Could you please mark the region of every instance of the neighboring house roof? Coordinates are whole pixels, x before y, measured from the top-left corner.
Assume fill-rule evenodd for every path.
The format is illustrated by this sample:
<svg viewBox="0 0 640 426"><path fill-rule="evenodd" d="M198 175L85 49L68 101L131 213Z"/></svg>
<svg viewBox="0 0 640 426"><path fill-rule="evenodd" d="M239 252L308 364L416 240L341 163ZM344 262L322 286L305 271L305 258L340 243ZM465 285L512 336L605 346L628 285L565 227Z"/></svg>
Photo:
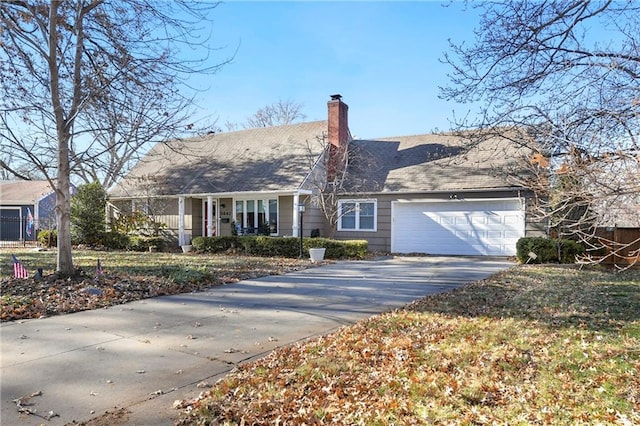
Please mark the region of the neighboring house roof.
<svg viewBox="0 0 640 426"><path fill-rule="evenodd" d="M640 228L640 196L633 196L629 195L621 200L611 199L613 200L605 200L602 204L601 217L599 225L603 227L609 226L623 228Z"/></svg>
<svg viewBox="0 0 640 426"><path fill-rule="evenodd" d="M293 191L300 188L314 161L324 150L322 139L327 133L327 121L312 122L264 128L248 129L234 132L210 134L188 139L170 141L156 144L146 156L135 165L126 177L115 185L109 192L112 198L171 195L265 191Z"/></svg>
<svg viewBox="0 0 640 426"><path fill-rule="evenodd" d="M20 205L33 204L41 198L53 192L48 180L20 180L18 181L0 181L0 204L5 205Z"/></svg>
<svg viewBox="0 0 640 426"><path fill-rule="evenodd" d="M518 162L530 151L504 139L490 139L471 146L459 136L448 134L425 134L419 135L369 140L355 140L351 142L349 161L349 188L360 191L379 192L398 192L417 193L421 192L501 189L513 187L504 170L517 168Z"/></svg>

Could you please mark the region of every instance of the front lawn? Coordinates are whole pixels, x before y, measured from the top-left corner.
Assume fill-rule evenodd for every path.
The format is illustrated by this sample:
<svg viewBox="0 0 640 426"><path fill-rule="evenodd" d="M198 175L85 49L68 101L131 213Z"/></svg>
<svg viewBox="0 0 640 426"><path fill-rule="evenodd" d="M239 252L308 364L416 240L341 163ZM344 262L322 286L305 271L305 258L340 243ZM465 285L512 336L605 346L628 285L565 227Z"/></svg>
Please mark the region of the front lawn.
<svg viewBox="0 0 640 426"><path fill-rule="evenodd" d="M213 286L245 279L278 274L314 266L306 259L272 258L245 256L206 255L138 252L120 252L74 251L74 265L82 271L79 279L70 280L58 279L53 275L56 265L56 250L36 251L25 249L0 250L0 320L5 321L41 317L99 308L151 297L202 290ZM15 254L29 272L29 279L14 279L11 254ZM42 268L44 277L36 280L35 275L38 268ZM97 272L98 259L101 265L102 275Z"/></svg>
<svg viewBox="0 0 640 426"><path fill-rule="evenodd" d="M640 270L620 274L553 266L519 266L495 276L448 293L425 298L402 309L376 316L315 340L278 349L262 360L241 366L196 400L177 404L183 411L179 424L338 424L393 425L399 424L510 425L640 424Z"/></svg>

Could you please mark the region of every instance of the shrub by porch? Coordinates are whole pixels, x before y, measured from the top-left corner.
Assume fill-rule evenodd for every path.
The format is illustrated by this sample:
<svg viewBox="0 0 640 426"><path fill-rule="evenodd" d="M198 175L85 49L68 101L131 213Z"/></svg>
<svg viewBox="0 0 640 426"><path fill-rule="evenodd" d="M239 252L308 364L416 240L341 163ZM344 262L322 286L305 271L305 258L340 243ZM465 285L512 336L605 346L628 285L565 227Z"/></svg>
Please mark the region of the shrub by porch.
<svg viewBox="0 0 640 426"><path fill-rule="evenodd" d="M222 253L230 251L255 256L279 256L293 258L298 257L300 253L300 239L292 237L246 236L216 236L214 237L195 237L192 242L194 250L201 253ZM303 238L303 255L308 257L308 248L321 247L326 247L325 258L332 259L340 259L344 258L355 259L365 259L368 254L368 242L364 240L349 240L343 241L324 238Z"/></svg>

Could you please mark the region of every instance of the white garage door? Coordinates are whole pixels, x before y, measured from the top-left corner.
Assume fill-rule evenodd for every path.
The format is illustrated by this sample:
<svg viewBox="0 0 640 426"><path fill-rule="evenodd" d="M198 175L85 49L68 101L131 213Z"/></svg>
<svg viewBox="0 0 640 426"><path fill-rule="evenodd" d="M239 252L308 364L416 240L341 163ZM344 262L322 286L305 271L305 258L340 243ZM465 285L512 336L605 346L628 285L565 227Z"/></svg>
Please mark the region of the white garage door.
<svg viewBox="0 0 640 426"><path fill-rule="evenodd" d="M524 213L520 199L470 201L466 200L437 202L394 202L392 206L392 253L421 253L451 255L496 255L500 256L515 255L517 240L524 236L525 226Z"/></svg>

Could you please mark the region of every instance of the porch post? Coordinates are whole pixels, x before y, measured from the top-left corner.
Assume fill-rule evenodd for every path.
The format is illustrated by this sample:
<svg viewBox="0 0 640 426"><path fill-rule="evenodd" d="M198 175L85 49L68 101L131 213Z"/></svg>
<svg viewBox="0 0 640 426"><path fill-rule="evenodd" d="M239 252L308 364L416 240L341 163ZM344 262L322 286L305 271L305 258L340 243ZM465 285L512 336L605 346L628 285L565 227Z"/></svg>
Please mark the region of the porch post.
<svg viewBox="0 0 640 426"><path fill-rule="evenodd" d="M207 212L207 226L206 235L209 237L213 236L213 220L214 220L212 204L213 200L213 196L208 196L207 199L207 203L208 207Z"/></svg>
<svg viewBox="0 0 640 426"><path fill-rule="evenodd" d="M178 200L178 240L179 246L185 245L185 241L184 226L185 222L184 218L185 212L185 197L179 195Z"/></svg>
<svg viewBox="0 0 640 426"><path fill-rule="evenodd" d="M292 236L297 237L299 237L299 212L300 194L296 192L294 195L293 200L293 213L292 232Z"/></svg>

